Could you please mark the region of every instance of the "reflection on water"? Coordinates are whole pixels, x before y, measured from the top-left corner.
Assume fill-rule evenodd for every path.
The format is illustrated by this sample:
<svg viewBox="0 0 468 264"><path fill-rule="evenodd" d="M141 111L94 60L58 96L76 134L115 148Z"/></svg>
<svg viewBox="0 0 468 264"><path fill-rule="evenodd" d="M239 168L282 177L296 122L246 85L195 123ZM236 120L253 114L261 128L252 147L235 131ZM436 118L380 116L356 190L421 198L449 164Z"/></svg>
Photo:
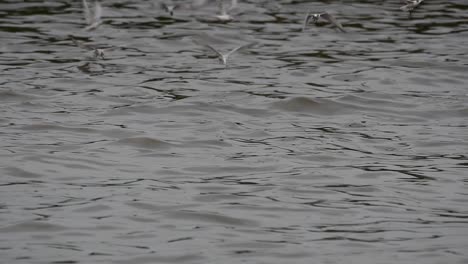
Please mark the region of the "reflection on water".
<svg viewBox="0 0 468 264"><path fill-rule="evenodd" d="M401 1L242 1L231 13L235 20L229 23L207 20L217 10L215 5L176 9L172 17L153 1L103 1L103 24L93 31L85 32L81 1L4 1L0 1L0 112L0 172L0 254L4 263L311 263L312 258L316 263L468 263L467 158L468 147L467 37L468 4L463 1L426 0L410 15L400 10ZM310 24L304 33L301 28L306 12L332 11L348 32L343 34L327 23ZM225 52L245 43L258 42L256 46L232 55L226 68L218 63L214 56L192 41L194 37ZM93 51L75 46L69 35L86 44L112 46L103 59L93 58Z"/></svg>

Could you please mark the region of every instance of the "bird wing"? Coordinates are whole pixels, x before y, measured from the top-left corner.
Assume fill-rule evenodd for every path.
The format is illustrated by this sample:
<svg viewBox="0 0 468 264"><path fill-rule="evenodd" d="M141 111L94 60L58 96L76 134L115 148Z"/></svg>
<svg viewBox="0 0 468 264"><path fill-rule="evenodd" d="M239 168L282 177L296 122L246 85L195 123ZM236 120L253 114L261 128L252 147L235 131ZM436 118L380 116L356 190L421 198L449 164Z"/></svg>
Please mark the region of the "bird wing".
<svg viewBox="0 0 468 264"><path fill-rule="evenodd" d="M414 9L414 6L410 4L406 4L406 5L400 7L401 10L404 11L410 11Z"/></svg>
<svg viewBox="0 0 468 264"><path fill-rule="evenodd" d="M88 24L91 24L92 23L92 19L90 10L88 4L86 0L81 1L83 2L83 8L85 19Z"/></svg>
<svg viewBox="0 0 468 264"><path fill-rule="evenodd" d="M406 3L404 6L400 7L401 10L406 11L411 11L417 7L420 4L425 0L408 0L404 3Z"/></svg>
<svg viewBox="0 0 468 264"><path fill-rule="evenodd" d="M95 49L89 46L85 45L74 38L75 37L70 36L71 39L74 44L79 47L87 50L93 50Z"/></svg>
<svg viewBox="0 0 468 264"><path fill-rule="evenodd" d="M243 49L250 47L251 47L257 44L257 42L250 42L252 43L248 43L237 47L233 49L224 56L228 57L237 51Z"/></svg>
<svg viewBox="0 0 468 264"><path fill-rule="evenodd" d="M229 7L229 11L236 8L238 4L238 1L236 0L232 0L231 2L231 6Z"/></svg>
<svg viewBox="0 0 468 264"><path fill-rule="evenodd" d="M217 0L217 1L219 12L221 15L225 15L227 14L226 9L224 4L224 0Z"/></svg>
<svg viewBox="0 0 468 264"><path fill-rule="evenodd" d="M165 3L160 3L160 5L159 5L161 9L162 9L167 12L169 12L169 9L167 4Z"/></svg>
<svg viewBox="0 0 468 264"><path fill-rule="evenodd" d="M173 11L177 9L179 9L183 6L180 4L176 4L172 5L172 9L171 7L172 11Z"/></svg>
<svg viewBox="0 0 468 264"><path fill-rule="evenodd" d="M109 47L102 48L100 49L107 52L108 51L112 51L123 48L119 46L111 46Z"/></svg>
<svg viewBox="0 0 468 264"><path fill-rule="evenodd" d="M94 10L94 22L100 21L101 20L102 12L102 7L99 1L96 0Z"/></svg>
<svg viewBox="0 0 468 264"><path fill-rule="evenodd" d="M105 53L106 52L114 51L118 48L116 47L112 47L108 48L102 49Z"/></svg>
<svg viewBox="0 0 468 264"><path fill-rule="evenodd" d="M302 32L303 30L304 32L308 24L311 17L311 13L309 13L311 12L307 13L303 22Z"/></svg>
<svg viewBox="0 0 468 264"><path fill-rule="evenodd" d="M102 21L100 20L95 22L94 22L90 25L84 28L85 31L90 31L94 30L99 27L102 23Z"/></svg>
<svg viewBox="0 0 468 264"><path fill-rule="evenodd" d="M202 43L196 40L193 40L195 43L208 49L215 53L218 57L222 58L223 56L223 54L221 53L213 47L207 44Z"/></svg>
<svg viewBox="0 0 468 264"><path fill-rule="evenodd" d="M324 13L322 13L321 16L322 17L330 23L337 27L340 31L345 32L346 32L341 23L336 20L334 16L326 12Z"/></svg>

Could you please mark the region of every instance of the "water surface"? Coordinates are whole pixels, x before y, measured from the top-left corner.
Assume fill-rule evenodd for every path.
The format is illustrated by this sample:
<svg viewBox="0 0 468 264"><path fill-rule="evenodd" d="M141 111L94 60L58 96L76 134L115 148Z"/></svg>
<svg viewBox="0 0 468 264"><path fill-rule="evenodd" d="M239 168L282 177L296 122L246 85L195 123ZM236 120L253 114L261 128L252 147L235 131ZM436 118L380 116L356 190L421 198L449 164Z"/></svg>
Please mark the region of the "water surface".
<svg viewBox="0 0 468 264"><path fill-rule="evenodd" d="M158 8L157 1L135 1L107 0L103 2L104 23L95 31L85 32L81 1L4 1L0 1L0 248L1 263L389 263L468 263L468 186L468 94L466 76L468 69L468 4L464 1L426 0L411 16L399 10L400 1L241 1L232 23L217 23L210 18L215 6L176 11L173 17ZM349 32L343 34L324 22L311 26L304 32L300 31L306 11L331 10ZM220 65L214 56L194 42L194 37L224 51L255 40L259 45L233 55L227 67ZM118 48L106 53L104 61L92 59L92 52L73 45L70 34L84 43L112 45Z"/></svg>

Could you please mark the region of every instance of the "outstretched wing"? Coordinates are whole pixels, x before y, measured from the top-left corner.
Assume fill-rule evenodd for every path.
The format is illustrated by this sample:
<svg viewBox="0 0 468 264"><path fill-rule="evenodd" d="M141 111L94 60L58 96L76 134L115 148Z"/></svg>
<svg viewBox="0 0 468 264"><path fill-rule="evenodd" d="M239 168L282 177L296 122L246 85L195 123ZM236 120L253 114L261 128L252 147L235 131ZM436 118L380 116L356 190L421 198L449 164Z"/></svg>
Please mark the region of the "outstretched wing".
<svg viewBox="0 0 468 264"><path fill-rule="evenodd" d="M401 10L407 12L411 11L413 10L415 6L411 4L407 4L405 5L400 7Z"/></svg>
<svg viewBox="0 0 468 264"><path fill-rule="evenodd" d="M337 27L340 31L345 32L346 32L344 28L340 22L335 19L335 17L327 12L325 12L320 15L322 18L326 20L330 23Z"/></svg>
<svg viewBox="0 0 468 264"><path fill-rule="evenodd" d="M159 5L161 9L162 9L167 12L170 12L169 7L166 3L162 2L164 3L160 3L160 5Z"/></svg>
<svg viewBox="0 0 468 264"><path fill-rule="evenodd" d="M237 51L239 51L239 50L251 47L257 44L257 42L253 42L239 46L235 48L225 55L227 57L228 57Z"/></svg>
<svg viewBox="0 0 468 264"><path fill-rule="evenodd" d="M103 21L99 20L92 23L92 24L84 28L85 31L89 31L94 30L99 27L102 23L102 22Z"/></svg>
<svg viewBox="0 0 468 264"><path fill-rule="evenodd" d="M95 23L101 20L102 12L102 7L99 1L97 0L96 0L94 10L94 20L93 22Z"/></svg>
<svg viewBox="0 0 468 264"><path fill-rule="evenodd" d="M225 15L227 14L226 9L224 4L224 0L217 0L217 1L219 12L221 15Z"/></svg>
<svg viewBox="0 0 468 264"><path fill-rule="evenodd" d="M400 7L401 10L410 12L423 2L425 0L407 0L404 6Z"/></svg>
<svg viewBox="0 0 468 264"><path fill-rule="evenodd" d="M89 46L85 45L77 40L72 36L70 36L71 39L74 44L79 47L87 50L93 50L95 49Z"/></svg>
<svg viewBox="0 0 468 264"><path fill-rule="evenodd" d="M101 48L101 50L106 51L104 52L110 51L114 51L118 49L122 49L124 47L120 46L108 46L110 47Z"/></svg>
<svg viewBox="0 0 468 264"><path fill-rule="evenodd" d="M236 0L232 0L231 2L231 6L229 7L229 11L235 9L237 7L238 3L238 1Z"/></svg>
<svg viewBox="0 0 468 264"><path fill-rule="evenodd" d="M210 50L215 53L218 57L222 58L223 56L224 55L217 50L211 46L207 44L202 43L194 39L193 41L197 44L206 48Z"/></svg>
<svg viewBox="0 0 468 264"><path fill-rule="evenodd" d="M310 12L306 14L303 24L302 31L305 31L306 28L312 15L311 14Z"/></svg>
<svg viewBox="0 0 468 264"><path fill-rule="evenodd" d="M87 24L91 24L92 22L91 12L89 8L88 4L86 0L81 1L83 2L83 6L84 16L87 23Z"/></svg>

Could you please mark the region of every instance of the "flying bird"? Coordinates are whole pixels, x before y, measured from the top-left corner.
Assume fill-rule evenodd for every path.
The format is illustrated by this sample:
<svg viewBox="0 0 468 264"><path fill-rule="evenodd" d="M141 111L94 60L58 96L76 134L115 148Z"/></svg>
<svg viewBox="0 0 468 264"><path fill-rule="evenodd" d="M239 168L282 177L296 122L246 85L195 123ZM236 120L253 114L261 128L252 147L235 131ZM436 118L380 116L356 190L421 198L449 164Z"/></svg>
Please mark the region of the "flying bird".
<svg viewBox="0 0 468 264"><path fill-rule="evenodd" d="M315 14L307 13L306 17L305 17L302 30L305 31L306 28L309 23L310 19L311 20L315 23L317 23L320 18L324 19L325 20L336 27L342 32L346 32L346 31L340 22L336 20L336 19L334 16L327 12L322 12L324 13L319 13Z"/></svg>
<svg viewBox="0 0 468 264"><path fill-rule="evenodd" d="M175 9L181 8L179 4L173 4L161 3L160 6L161 8L170 14L170 16L173 16Z"/></svg>
<svg viewBox="0 0 468 264"><path fill-rule="evenodd" d="M421 4L424 0L406 0L404 1L405 5L400 7L400 8L402 11L406 11L411 13L415 8Z"/></svg>
<svg viewBox="0 0 468 264"><path fill-rule="evenodd" d="M229 11L237 7L237 0L233 0L231 1L231 5L227 11L225 5L224 0L217 0L218 7L219 13L220 14L214 16L220 21L223 22L228 22L233 20L233 17L227 13Z"/></svg>
<svg viewBox="0 0 468 264"><path fill-rule="evenodd" d="M227 64L228 58L234 53L239 50L254 46L254 45L258 43L254 42L248 43L237 47L233 49L227 53L224 54L219 51L210 45L198 42L197 40L194 40L195 43L206 48L210 50L217 55L218 59L220 63L226 66Z"/></svg>
<svg viewBox="0 0 468 264"><path fill-rule="evenodd" d="M97 28L98 26L102 24L101 15L102 17L102 8L100 2L97 0L94 3L94 8L92 13L91 11L86 0L83 0L83 4L85 20L88 25L85 29L87 31L93 30Z"/></svg>
<svg viewBox="0 0 468 264"><path fill-rule="evenodd" d="M79 47L86 50L93 51L94 58L98 59L99 58L104 59L105 52L110 51L115 49L115 47L100 47L89 45L87 45L77 40L72 36L70 36L71 39L74 44Z"/></svg>

